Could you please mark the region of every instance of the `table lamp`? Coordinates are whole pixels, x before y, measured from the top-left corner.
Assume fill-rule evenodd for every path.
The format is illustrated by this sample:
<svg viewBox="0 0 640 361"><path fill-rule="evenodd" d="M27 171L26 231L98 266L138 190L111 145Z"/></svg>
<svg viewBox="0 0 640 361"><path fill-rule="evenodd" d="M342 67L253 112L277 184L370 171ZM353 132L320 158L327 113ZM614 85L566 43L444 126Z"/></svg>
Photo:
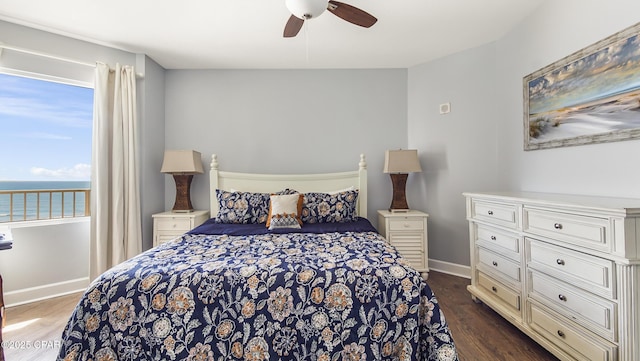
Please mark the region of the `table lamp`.
<svg viewBox="0 0 640 361"><path fill-rule="evenodd" d="M201 153L193 150L166 150L164 154L164 159L160 172L172 174L176 185L176 196L174 205L172 211L184 213L192 212L193 208L190 197L190 189L192 180L194 174L203 174L203 168L201 158Z"/></svg>
<svg viewBox="0 0 640 361"><path fill-rule="evenodd" d="M401 150L387 150L385 154L384 173L389 173L390 175L393 187L393 196L389 211L396 212L408 211L409 209L406 198L406 183L409 173L422 171L417 154L417 150Z"/></svg>

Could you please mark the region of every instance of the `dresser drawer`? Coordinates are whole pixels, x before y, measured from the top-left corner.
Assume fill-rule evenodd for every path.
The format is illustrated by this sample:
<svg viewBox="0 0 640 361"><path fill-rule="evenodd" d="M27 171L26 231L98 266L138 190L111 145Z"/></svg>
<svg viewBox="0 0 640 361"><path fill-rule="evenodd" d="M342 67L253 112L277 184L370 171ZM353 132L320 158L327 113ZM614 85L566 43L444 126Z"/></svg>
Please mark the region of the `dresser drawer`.
<svg viewBox="0 0 640 361"><path fill-rule="evenodd" d="M184 233L191 230L191 220L184 218L157 218L155 226L156 230L161 231L165 231L178 230Z"/></svg>
<svg viewBox="0 0 640 361"><path fill-rule="evenodd" d="M476 219L487 221L496 224L512 228L517 228L518 226L517 208L515 204L492 202L473 200L472 205L472 212L471 216Z"/></svg>
<svg viewBox="0 0 640 361"><path fill-rule="evenodd" d="M480 247L478 249L478 256L479 266L487 272L496 273L505 278L511 281L517 282L521 282L521 268L519 263L516 263L502 256Z"/></svg>
<svg viewBox="0 0 640 361"><path fill-rule="evenodd" d="M424 220L421 218L410 217L406 217L402 219L394 219L389 221L389 231L408 231L417 230L422 231L424 228Z"/></svg>
<svg viewBox="0 0 640 361"><path fill-rule="evenodd" d="M511 308L515 311L519 311L521 306L520 305L521 298L520 293L513 290L488 276L481 272L478 272L478 285L493 295L503 303Z"/></svg>
<svg viewBox="0 0 640 361"><path fill-rule="evenodd" d="M613 301L606 300L565 283L539 273L532 271L530 273L529 296L537 299L541 302L555 309L562 314L600 335L614 342L616 329L615 325L616 305Z"/></svg>
<svg viewBox="0 0 640 361"><path fill-rule="evenodd" d="M579 360L602 361L612 361L617 360L617 347L585 332L579 332L577 328L568 321L557 315L552 314L549 310L543 309L534 304L530 304L530 326L536 331L574 357Z"/></svg>
<svg viewBox="0 0 640 361"><path fill-rule="evenodd" d="M615 272L614 265L612 261L568 249L543 242L526 238L528 264L530 268L552 275L557 278L608 298L615 298L615 293L613 276Z"/></svg>
<svg viewBox="0 0 640 361"><path fill-rule="evenodd" d="M607 229L609 225L608 219L595 217L568 214L549 210L537 209L529 209L525 207L524 212L524 231L529 233L546 237L588 248L605 252L610 251L610 243L607 239Z"/></svg>
<svg viewBox="0 0 640 361"><path fill-rule="evenodd" d="M510 252L512 257L519 258L520 250L520 237L518 234L501 231L495 228L486 226L484 225L476 224L477 230L477 242L490 247Z"/></svg>
<svg viewBox="0 0 640 361"><path fill-rule="evenodd" d="M640 361L640 257L640 200L623 197L589 196L574 194L542 193L523 191L499 191L495 192L464 192L466 219L469 223L471 283L468 287L473 299L477 297L562 360ZM520 296L520 319L507 305L513 305Z"/></svg>

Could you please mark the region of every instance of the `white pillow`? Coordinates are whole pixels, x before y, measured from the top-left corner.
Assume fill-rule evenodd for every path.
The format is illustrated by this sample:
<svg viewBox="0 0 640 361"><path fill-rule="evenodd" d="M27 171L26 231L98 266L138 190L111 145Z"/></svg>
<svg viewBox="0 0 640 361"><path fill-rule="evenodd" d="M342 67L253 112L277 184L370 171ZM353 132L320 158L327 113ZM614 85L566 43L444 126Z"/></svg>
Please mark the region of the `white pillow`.
<svg viewBox="0 0 640 361"><path fill-rule="evenodd" d="M269 229L286 228L291 228L300 229L302 222L300 217L304 198L302 194L296 193L295 194L279 195L270 195L270 205L269 214L266 225Z"/></svg>

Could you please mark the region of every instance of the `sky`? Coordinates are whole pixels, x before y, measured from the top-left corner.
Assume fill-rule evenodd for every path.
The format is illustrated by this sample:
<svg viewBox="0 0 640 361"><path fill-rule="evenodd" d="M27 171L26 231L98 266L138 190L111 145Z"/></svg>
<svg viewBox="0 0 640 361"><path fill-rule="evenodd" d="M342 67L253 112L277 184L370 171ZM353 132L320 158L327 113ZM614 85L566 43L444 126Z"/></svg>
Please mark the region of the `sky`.
<svg viewBox="0 0 640 361"><path fill-rule="evenodd" d="M4 74L0 74L0 181L90 181L90 175L93 105L93 89L46 81Z"/></svg>

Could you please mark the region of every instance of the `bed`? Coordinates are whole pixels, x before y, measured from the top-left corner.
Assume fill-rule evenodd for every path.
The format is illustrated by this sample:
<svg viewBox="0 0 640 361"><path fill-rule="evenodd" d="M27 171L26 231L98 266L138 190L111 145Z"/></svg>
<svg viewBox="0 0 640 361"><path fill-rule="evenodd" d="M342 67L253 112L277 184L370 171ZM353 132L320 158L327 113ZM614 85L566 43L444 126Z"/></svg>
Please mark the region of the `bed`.
<svg viewBox="0 0 640 361"><path fill-rule="evenodd" d="M211 219L176 239L145 252L107 271L91 284L79 302L63 332L58 360L309 360L316 361L359 360L457 360L456 348L436 298L425 281L376 231L367 219L367 172L365 160L361 155L357 171L325 174L291 175L263 175L219 171L215 154L211 163Z"/></svg>

